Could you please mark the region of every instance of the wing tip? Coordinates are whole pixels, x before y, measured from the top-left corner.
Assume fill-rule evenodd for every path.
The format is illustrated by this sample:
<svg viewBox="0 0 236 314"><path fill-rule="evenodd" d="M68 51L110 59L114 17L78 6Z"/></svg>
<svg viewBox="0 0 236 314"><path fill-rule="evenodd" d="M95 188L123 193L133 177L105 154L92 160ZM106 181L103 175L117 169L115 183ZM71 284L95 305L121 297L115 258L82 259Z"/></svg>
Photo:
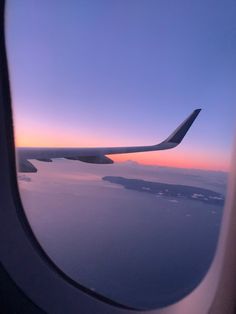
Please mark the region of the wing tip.
<svg viewBox="0 0 236 314"><path fill-rule="evenodd" d="M197 108L199 109L196 109L188 116L177 128L165 141L165 142L172 143L177 145L180 144L183 139L190 128L202 109L201 108Z"/></svg>
<svg viewBox="0 0 236 314"><path fill-rule="evenodd" d="M194 109L196 110L192 111L198 115L202 110L202 108L197 108L199 109Z"/></svg>

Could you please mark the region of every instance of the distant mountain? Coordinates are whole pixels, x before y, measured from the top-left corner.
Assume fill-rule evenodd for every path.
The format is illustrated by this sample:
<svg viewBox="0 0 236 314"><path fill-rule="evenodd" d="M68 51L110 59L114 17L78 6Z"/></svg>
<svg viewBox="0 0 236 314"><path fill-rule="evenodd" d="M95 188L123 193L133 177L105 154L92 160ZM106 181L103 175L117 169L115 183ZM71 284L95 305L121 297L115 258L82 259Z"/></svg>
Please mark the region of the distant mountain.
<svg viewBox="0 0 236 314"><path fill-rule="evenodd" d="M102 178L102 179L111 183L118 184L122 185L125 188L131 190L153 194L158 197L162 197L169 198L173 200L188 199L188 200L199 201L204 203L222 206L224 205L225 198L222 194L206 189L192 186L171 184L164 183L158 182L153 182L137 179L130 179L118 176L106 176Z"/></svg>

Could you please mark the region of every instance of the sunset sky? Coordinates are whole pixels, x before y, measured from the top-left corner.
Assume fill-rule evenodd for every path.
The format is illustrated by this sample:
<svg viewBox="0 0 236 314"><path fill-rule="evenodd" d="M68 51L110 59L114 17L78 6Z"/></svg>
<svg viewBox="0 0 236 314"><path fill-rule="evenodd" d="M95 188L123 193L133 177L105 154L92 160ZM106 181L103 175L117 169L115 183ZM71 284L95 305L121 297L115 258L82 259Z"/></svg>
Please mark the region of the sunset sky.
<svg viewBox="0 0 236 314"><path fill-rule="evenodd" d="M146 145L157 143L165 138L196 108L203 109L181 145L176 149L163 152L133 154L114 157L118 161L131 159L142 163L181 167L223 170L228 170L235 128L236 102L236 2L232 0L167 0L99 0L53 1L9 0L7 8L7 43L15 125L16 145L21 146L66 147Z"/></svg>

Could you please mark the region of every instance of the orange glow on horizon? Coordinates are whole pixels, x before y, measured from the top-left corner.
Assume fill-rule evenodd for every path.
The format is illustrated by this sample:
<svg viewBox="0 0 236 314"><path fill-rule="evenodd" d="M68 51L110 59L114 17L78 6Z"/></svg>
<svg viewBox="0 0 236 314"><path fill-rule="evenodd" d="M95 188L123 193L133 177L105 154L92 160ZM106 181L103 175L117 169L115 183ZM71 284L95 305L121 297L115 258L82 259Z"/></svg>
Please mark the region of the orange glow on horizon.
<svg viewBox="0 0 236 314"><path fill-rule="evenodd" d="M110 158L116 162L123 162L131 160L140 164L147 165L164 166L168 167L181 168L198 169L220 171L229 171L229 161L222 160L219 158L214 160L209 156L205 153L187 152L188 153L175 150L168 150L166 151L147 152L141 153L119 154L110 155ZM66 145L61 140L50 142L50 138L47 142L43 137L37 141L32 142L24 141L17 141L17 147L83 147L91 147L108 146L100 142L100 145L83 145L75 145L74 141L68 142L67 140Z"/></svg>
<svg viewBox="0 0 236 314"><path fill-rule="evenodd" d="M200 151L187 147L180 146L172 150L140 153L122 154L109 156L116 162L123 162L129 160L135 161L141 164L162 166L178 168L188 168L221 171L228 171L230 162L222 155L212 152L210 154L204 150ZM15 141L17 147L92 147L125 146L127 144L121 145L121 143L114 139L105 138L105 139L95 135L93 138L89 137L86 133L80 132L80 135L74 133L71 137L71 131L58 129L51 130L46 125L45 128L31 125L24 127L25 124L20 124L22 127L15 132Z"/></svg>
<svg viewBox="0 0 236 314"><path fill-rule="evenodd" d="M217 159L213 161L210 156L205 155L207 154L198 155L190 153L186 154L178 152L174 153L173 151L161 151L159 152L141 153L118 155L113 155L112 159L117 162L123 162L129 160L135 161L141 164L148 165L164 166L167 167L180 168L197 169L219 171L229 171L230 162L218 160Z"/></svg>
<svg viewBox="0 0 236 314"><path fill-rule="evenodd" d="M86 130L82 131L78 134L70 130L60 129L56 127L52 129L46 125L46 126L34 124L36 125L30 124L26 124L22 123L20 128L15 129L15 145L18 147L80 147L96 147L107 146L107 142L112 142L112 139L103 139L98 135L88 136ZM20 125L17 122L16 125Z"/></svg>

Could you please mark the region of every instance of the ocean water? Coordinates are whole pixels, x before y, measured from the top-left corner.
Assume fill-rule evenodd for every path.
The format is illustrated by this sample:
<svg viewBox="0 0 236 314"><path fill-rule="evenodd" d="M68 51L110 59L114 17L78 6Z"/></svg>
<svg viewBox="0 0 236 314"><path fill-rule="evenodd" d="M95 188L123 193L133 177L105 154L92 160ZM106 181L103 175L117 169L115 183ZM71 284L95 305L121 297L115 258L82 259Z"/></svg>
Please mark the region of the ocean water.
<svg viewBox="0 0 236 314"><path fill-rule="evenodd" d="M56 160L52 163L33 161L39 172L31 174L19 174L19 188L27 217L40 244L51 259L71 278L90 289L119 303L141 309L150 309L167 305L177 301L195 288L203 278L207 271L213 258L218 238L226 188L227 173L219 172L146 166L131 162L119 163L112 165L92 165L76 161Z"/></svg>

